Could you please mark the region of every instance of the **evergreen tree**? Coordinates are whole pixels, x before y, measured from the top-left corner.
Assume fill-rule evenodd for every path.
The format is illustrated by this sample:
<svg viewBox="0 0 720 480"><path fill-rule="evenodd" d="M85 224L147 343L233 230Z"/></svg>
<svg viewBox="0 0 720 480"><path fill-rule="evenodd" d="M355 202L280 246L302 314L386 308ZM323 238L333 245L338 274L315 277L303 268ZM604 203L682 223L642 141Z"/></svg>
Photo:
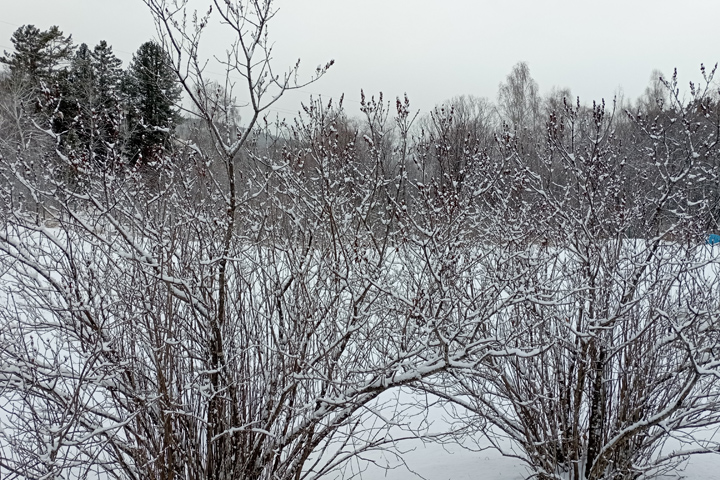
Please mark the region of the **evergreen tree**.
<svg viewBox="0 0 720 480"><path fill-rule="evenodd" d="M15 49L13 53L4 52L4 56L0 57L0 63L7 64L13 82L24 84L29 91L23 107L42 116L40 123L49 124L55 133L65 131L68 125L66 111L72 109L65 101L68 62L73 54L72 36L65 37L56 25L43 32L33 25L26 25L17 29L13 34L11 40ZM35 108L29 108L29 103L35 103Z"/></svg>
<svg viewBox="0 0 720 480"><path fill-rule="evenodd" d="M122 61L115 56L111 47L103 39L94 49L92 53L92 64L94 76L95 96L93 106L96 118L98 143L95 149L95 155L106 159L112 148L120 139L123 112L124 108L121 99L121 89L125 74L121 67Z"/></svg>
<svg viewBox="0 0 720 480"><path fill-rule="evenodd" d="M94 49L92 53L92 64L95 77L97 92L97 105L105 109L112 109L116 108L119 102L119 95L123 79L124 73L121 67L122 61L115 56L111 47L103 39Z"/></svg>
<svg viewBox="0 0 720 480"><path fill-rule="evenodd" d="M91 51L84 42L78 48L70 64L69 70L60 75L58 83L60 102L58 109L63 113L55 123L56 131L66 132L63 140L65 144L71 145L75 148L89 145L92 134L92 106L94 94L94 75L91 60Z"/></svg>
<svg viewBox="0 0 720 480"><path fill-rule="evenodd" d="M114 56L112 49L105 41L101 41L92 51L84 43L79 47L71 65L67 83L65 107L69 109L63 117L72 119L72 125L68 126L70 140L86 152L88 158L93 158L95 163L103 163L110 150L109 146L116 144L120 133L122 107L119 95L123 76L121 61Z"/></svg>
<svg viewBox="0 0 720 480"><path fill-rule="evenodd" d="M139 161L147 161L169 147L170 136L180 118L175 107L180 99L181 88L176 79L170 57L159 44L150 40L139 47L129 67L125 87L125 91L129 104L128 124L129 128L128 151L132 163Z"/></svg>
<svg viewBox="0 0 720 480"><path fill-rule="evenodd" d="M50 79L62 63L70 58L73 52L72 36L65 37L56 25L43 32L33 25L26 25L17 29L13 34L11 39L15 52L11 53L4 51L4 56L0 57L0 62L8 65L12 75L22 77L37 85Z"/></svg>

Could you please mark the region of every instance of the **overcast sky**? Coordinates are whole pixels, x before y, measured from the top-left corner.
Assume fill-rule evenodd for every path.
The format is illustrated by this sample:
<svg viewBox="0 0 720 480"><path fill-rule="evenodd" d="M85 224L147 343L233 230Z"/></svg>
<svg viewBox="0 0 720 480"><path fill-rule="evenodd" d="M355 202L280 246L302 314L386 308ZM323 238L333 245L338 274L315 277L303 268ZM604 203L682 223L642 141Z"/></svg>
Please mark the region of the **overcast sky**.
<svg viewBox="0 0 720 480"><path fill-rule="evenodd" d="M414 108L424 111L455 95L470 94L496 100L497 88L516 62L526 61L543 94L553 87L568 87L586 103L602 98L610 99L621 89L627 99L636 99L647 86L654 68L669 74L677 66L683 84L700 78L699 63L711 66L720 59L720 1L716 0L510 0L277 0L279 11L269 30L276 42L275 59L288 64L301 57L307 75L318 65L334 58L336 66L319 82L292 96L277 107L283 113L291 113L312 93L330 97L346 92L347 108L354 110L362 87L368 95L382 91L389 100L407 92ZM77 43L85 42L93 47L101 38L109 42L126 66L137 46L158 34L142 0L4 0L0 25L0 49L11 50L11 33L22 24L33 24L44 30L55 23ZM219 43L208 50L222 52L225 47Z"/></svg>

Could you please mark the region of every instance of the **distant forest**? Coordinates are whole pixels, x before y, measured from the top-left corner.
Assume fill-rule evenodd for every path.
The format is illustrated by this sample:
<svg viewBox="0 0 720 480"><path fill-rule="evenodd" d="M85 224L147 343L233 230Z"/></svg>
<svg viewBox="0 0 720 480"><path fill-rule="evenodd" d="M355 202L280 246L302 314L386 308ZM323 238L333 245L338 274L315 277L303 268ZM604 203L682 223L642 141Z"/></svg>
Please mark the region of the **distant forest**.
<svg viewBox="0 0 720 480"><path fill-rule="evenodd" d="M366 101L364 94L359 114L346 111L340 99L323 107L323 121L332 123L339 143L353 146L356 154L367 155L370 150L380 149L389 164L392 153L411 139L414 162L409 173L436 184L440 189L465 190L468 177L480 175L479 168L487 159L511 148L528 168L547 185L564 186L572 176L557 155L569 145L596 128L603 155L622 167L621 183L614 186L618 202L634 203L659 180L646 165L657 161L659 140L684 131L697 137L692 155L699 155L707 174L683 183L687 204L667 209L665 217L676 208L689 208L702 198L717 206L704 213L701 223L687 228L691 235L717 231L720 211L719 165L711 159L716 140L712 130L720 117L714 72L702 69L704 85L690 85L690 92L681 98L676 75L665 78L656 70L644 94L634 102L614 99L586 106L567 89L554 89L543 98L525 63L517 63L499 87L496 102L471 95L459 96L439 104L430 113L413 112L406 99L398 99L397 110L407 109L408 131L387 128L387 118L396 108L381 97ZM31 24L19 28L10 38L15 50L0 57L5 66L0 83L0 93L6 105L2 133L7 148L18 135L21 117L57 135L57 147L77 165L92 165L96 168L135 168L155 163L186 145L189 139L200 143L208 137L206 128L221 129L226 136L243 130L250 119L242 119L233 83L206 82L202 87L205 106L213 111L213 125L208 126L195 111L182 112L182 85L168 53L157 42L149 41L140 46L126 70L105 40L91 49L85 44L75 45L56 25L43 32ZM279 147L283 136L288 140L298 133L291 128L283 129L266 109L262 114L265 125L275 122L275 131L259 133L258 124L253 124L255 138L263 137L263 148ZM667 166L669 174L680 167L685 153L667 151L672 158ZM639 219L632 236L652 235ZM678 108L690 115L679 123ZM312 100L304 108L306 113L317 107ZM385 121L378 139L377 121Z"/></svg>

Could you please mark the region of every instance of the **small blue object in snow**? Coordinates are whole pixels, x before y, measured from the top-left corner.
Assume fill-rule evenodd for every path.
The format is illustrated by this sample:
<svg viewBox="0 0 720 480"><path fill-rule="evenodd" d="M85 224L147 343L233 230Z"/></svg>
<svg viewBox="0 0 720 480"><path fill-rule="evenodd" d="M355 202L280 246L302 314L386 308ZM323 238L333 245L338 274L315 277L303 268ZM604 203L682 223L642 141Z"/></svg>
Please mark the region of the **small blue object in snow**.
<svg viewBox="0 0 720 480"><path fill-rule="evenodd" d="M712 246L718 244L720 244L720 235L716 234L709 234L705 243Z"/></svg>

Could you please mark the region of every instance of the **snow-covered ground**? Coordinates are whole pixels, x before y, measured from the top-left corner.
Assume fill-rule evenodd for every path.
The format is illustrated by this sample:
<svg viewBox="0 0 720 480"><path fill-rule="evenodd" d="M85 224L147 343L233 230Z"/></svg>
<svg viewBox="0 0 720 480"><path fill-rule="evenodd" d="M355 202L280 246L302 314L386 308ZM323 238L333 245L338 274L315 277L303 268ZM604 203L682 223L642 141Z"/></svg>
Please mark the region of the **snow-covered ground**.
<svg viewBox="0 0 720 480"><path fill-rule="evenodd" d="M525 480L530 474L522 462L513 458L502 457L497 451L491 450L475 452L456 447L451 449L435 444L429 444L424 446L420 445L413 450L406 453L404 457L410 469L414 470L416 474L402 467L386 471L372 464L358 477L367 480L379 479L394 480L419 480L419 475L428 480ZM662 477L663 479L680 478L691 480L720 480L720 453L716 454L700 455L691 458L684 470L678 472L676 477Z"/></svg>
<svg viewBox="0 0 720 480"><path fill-rule="evenodd" d="M358 462L354 471L358 473L355 478L363 479L414 480L421 478L428 480L524 480L532 474L521 460L502 456L497 450L487 449L481 451L466 449L459 446L417 442L404 444L402 448L405 467L395 462L396 468L385 469L368 460ZM684 467L676 476L663 478L675 478L720 480L720 453L714 454L698 455L690 459ZM0 275L0 306L9 304L7 289L2 285L10 279ZM717 272L711 269L717 268L717 264L710 264L705 267L709 274L717 276ZM12 419L0 417L0 429L3 423L11 425ZM713 247L707 251L713 256L719 254L720 250ZM378 457L369 457L383 464ZM441 417L435 416L432 420L437 421Z"/></svg>
<svg viewBox="0 0 720 480"><path fill-rule="evenodd" d="M371 465L359 478L367 480L379 478L384 478L388 480L417 480L421 477L430 480L524 480L529 474L522 462L516 459L503 457L496 450L486 450L479 452L472 451L456 447L451 447L434 444L427 444L418 446L404 455L408 468L401 467L391 470L385 471L378 467Z"/></svg>
<svg viewBox="0 0 720 480"><path fill-rule="evenodd" d="M530 477L531 473L520 459L502 456L497 450L490 448L479 450L490 445L487 441L478 440L474 450L454 445L445 445L418 442L401 444L402 455L407 467L399 465L386 456L382 458L380 454L366 456L379 464L396 464L396 468L384 469L370 461L360 462L354 471L362 471L354 478L365 480L385 479L393 480L524 480ZM690 480L720 480L720 452L713 454L695 455L673 475L658 477L653 480L685 479ZM434 431L442 431L446 425L446 414L442 408L436 406L422 413ZM410 392L400 392L400 398L406 403L416 402L419 406L422 401L413 397ZM720 435L720 433L709 430L699 435L705 438ZM499 440L504 450L512 451L510 443ZM670 441L668 447L673 448Z"/></svg>

